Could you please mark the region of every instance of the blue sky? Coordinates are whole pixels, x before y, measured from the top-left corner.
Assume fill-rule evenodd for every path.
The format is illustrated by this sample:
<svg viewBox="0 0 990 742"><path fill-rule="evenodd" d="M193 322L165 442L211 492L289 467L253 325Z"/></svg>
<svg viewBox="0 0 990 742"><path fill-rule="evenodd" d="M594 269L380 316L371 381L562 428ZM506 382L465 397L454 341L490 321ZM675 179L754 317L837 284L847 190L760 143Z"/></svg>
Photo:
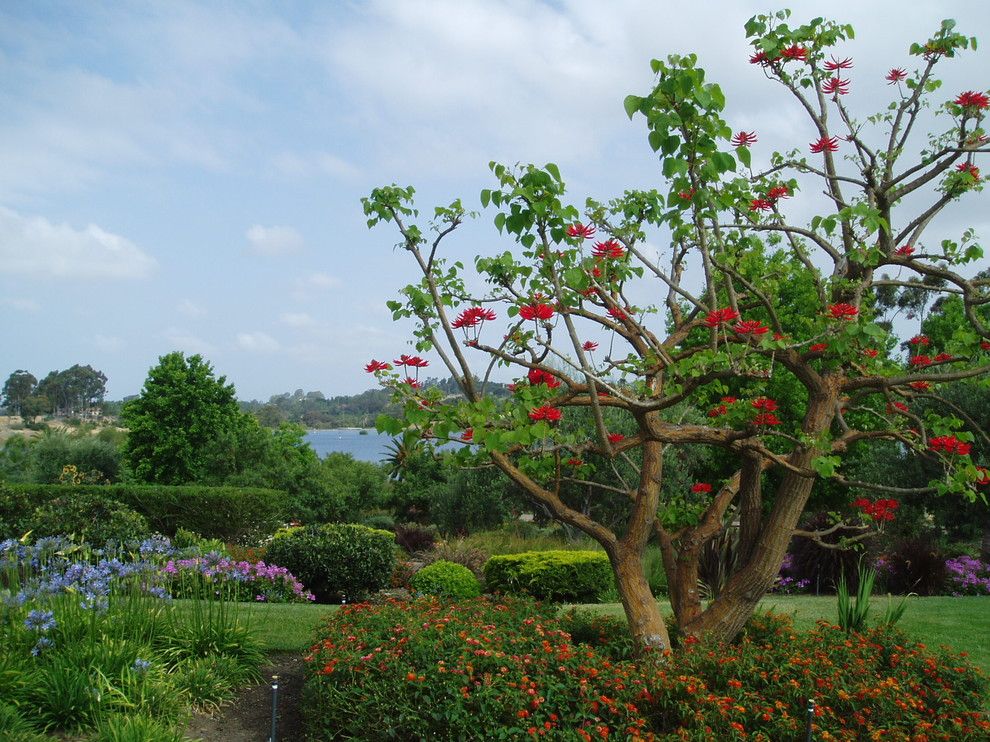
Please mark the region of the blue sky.
<svg viewBox="0 0 990 742"><path fill-rule="evenodd" d="M135 394L158 357L173 350L204 354L247 400L301 388L331 395L356 393L373 385L361 368L371 357L389 359L408 351L409 326L393 324L383 303L414 276L388 229L367 230L358 200L378 184L415 184L423 210L458 197L478 209L478 191L491 185L487 162L557 162L578 205L589 195L605 199L627 188L661 185L642 123L627 121L621 106L624 95L650 89L650 58L693 51L728 95L727 118L736 130L758 130L762 142L801 147L816 136L757 69L749 65L742 25L763 3L560 0L393 0L389 2L0 2L0 381L20 367L40 376L81 362L106 372L110 399ZM893 66L912 67L907 44L927 38L942 17L956 18L961 31L990 43L990 4L964 1L919 3L838 1L829 3L793 2L795 21L823 12L857 27L857 39L843 51L854 58L852 106L864 112L885 89L882 76ZM945 97L990 87L990 57L980 50L944 67ZM474 254L510 247L498 242L487 213L452 243L452 254L469 262ZM947 215L947 231L974 225L986 240L990 218L971 204Z"/></svg>

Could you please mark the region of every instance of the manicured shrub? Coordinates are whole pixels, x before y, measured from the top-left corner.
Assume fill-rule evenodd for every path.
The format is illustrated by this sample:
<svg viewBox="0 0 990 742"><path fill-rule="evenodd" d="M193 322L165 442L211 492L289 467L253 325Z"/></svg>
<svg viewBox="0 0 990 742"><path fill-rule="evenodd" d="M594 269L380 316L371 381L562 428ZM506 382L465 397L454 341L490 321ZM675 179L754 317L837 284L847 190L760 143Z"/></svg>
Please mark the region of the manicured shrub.
<svg viewBox="0 0 990 742"><path fill-rule="evenodd" d="M100 547L110 541L121 543L132 540L139 540L150 534L151 530L147 520L136 511L117 501L86 492L75 492L70 490L35 509L30 522L30 529L35 537L52 536L63 534L71 534L82 540Z"/></svg>
<svg viewBox="0 0 990 742"><path fill-rule="evenodd" d="M272 534L282 524L287 505L287 496L283 492L258 488L150 485L60 485L10 484L10 490L28 495L32 510L50 500L65 495L77 496L87 494L122 503L144 516L152 530L173 537L179 527L194 532L205 538L215 538L226 542L257 541Z"/></svg>
<svg viewBox="0 0 990 742"><path fill-rule="evenodd" d="M440 560L420 570L411 579L410 586L415 592L436 596L441 598L457 600L478 597L481 593L480 583L471 571L464 566L450 562Z"/></svg>
<svg viewBox="0 0 990 742"><path fill-rule="evenodd" d="M419 554L418 558L428 565L441 560L459 564L469 569L479 580L483 578L484 565L491 556L482 549L471 546L462 538L457 539L437 542L431 551Z"/></svg>
<svg viewBox="0 0 990 742"><path fill-rule="evenodd" d="M0 481L0 539L9 537L18 538L30 529L34 508L34 502L29 493L22 489L13 487Z"/></svg>
<svg viewBox="0 0 990 742"><path fill-rule="evenodd" d="M380 531L356 524L326 524L299 528L276 537L268 547L267 556L269 562L285 567L313 592L319 602L352 602L388 586L395 565L394 538L392 532Z"/></svg>
<svg viewBox="0 0 990 742"><path fill-rule="evenodd" d="M603 595L612 590L614 585L613 574L607 557L603 552L585 551L545 551L493 556L485 565L484 573L487 590L492 593L527 594L537 599L555 602L586 603L599 603Z"/></svg>
<svg viewBox="0 0 990 742"><path fill-rule="evenodd" d="M981 712L987 687L985 678L967 660L916 644L894 629L848 635L825 622L811 632L791 633L775 617L734 644L685 642L674 655L647 655L636 662L612 658L592 647L576 644L552 610L520 599L480 599L444 604L433 600L345 607L330 616L322 637L308 655L303 709L310 734L316 739L366 739L368 728L391 739L546 739L735 740L803 740L807 698L817 700L813 738L839 740L881 739L974 740L990 738L990 723ZM581 619L584 626L616 634L616 623Z"/></svg>

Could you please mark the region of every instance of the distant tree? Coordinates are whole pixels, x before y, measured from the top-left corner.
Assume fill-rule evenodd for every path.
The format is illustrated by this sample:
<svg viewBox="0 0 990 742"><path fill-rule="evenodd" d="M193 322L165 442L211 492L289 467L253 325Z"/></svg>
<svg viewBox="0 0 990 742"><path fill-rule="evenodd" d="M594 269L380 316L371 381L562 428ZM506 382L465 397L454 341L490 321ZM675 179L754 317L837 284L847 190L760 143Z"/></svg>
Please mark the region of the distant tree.
<svg viewBox="0 0 990 742"><path fill-rule="evenodd" d="M33 394L37 385L37 378L26 370L16 370L9 376L4 385L2 392L4 405L15 414L21 415L22 402Z"/></svg>
<svg viewBox="0 0 990 742"><path fill-rule="evenodd" d="M43 414L50 410L52 406L51 402L45 395L33 395L24 399L21 403L21 415L24 420L31 422L39 415Z"/></svg>
<svg viewBox="0 0 990 742"><path fill-rule="evenodd" d="M288 420L288 415L276 405L270 403L264 405L255 411L254 414L258 421L263 427L270 428L276 428Z"/></svg>
<svg viewBox="0 0 990 742"><path fill-rule="evenodd" d="M233 385L225 383L225 377L216 377L210 364L198 354L186 358L180 351L160 357L158 365L151 369L140 395L124 405L121 416L124 424L130 430L125 448L125 457L137 479L146 482L178 484L202 480L209 445L237 424L241 415L237 404Z"/></svg>

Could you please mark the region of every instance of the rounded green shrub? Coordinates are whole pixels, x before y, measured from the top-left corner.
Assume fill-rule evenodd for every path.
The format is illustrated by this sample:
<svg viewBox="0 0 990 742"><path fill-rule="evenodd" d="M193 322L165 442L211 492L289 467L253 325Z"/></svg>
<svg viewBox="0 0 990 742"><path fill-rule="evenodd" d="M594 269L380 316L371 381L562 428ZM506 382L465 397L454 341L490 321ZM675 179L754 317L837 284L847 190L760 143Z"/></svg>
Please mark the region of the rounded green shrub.
<svg viewBox="0 0 990 742"><path fill-rule="evenodd" d="M440 560L418 571L411 579L410 586L416 592L457 600L477 597L482 593L479 581L469 569L459 564L443 560Z"/></svg>
<svg viewBox="0 0 990 742"><path fill-rule="evenodd" d="M611 567L605 552L587 551L566 551L562 550L499 555L490 558L484 568L485 584L491 593L526 594L540 600L575 603L597 603L613 589L614 581Z"/></svg>
<svg viewBox="0 0 990 742"><path fill-rule="evenodd" d="M94 545L102 545L111 540L120 543L144 538L152 532L145 517L120 502L104 497L84 492L73 493L70 488L69 492L36 508L31 519L31 529L35 537L71 534Z"/></svg>
<svg viewBox="0 0 990 742"><path fill-rule="evenodd" d="M353 602L388 586L395 565L394 538L392 533L354 524L327 524L300 528L276 537L267 549L266 558L269 563L285 567L313 592L319 602Z"/></svg>

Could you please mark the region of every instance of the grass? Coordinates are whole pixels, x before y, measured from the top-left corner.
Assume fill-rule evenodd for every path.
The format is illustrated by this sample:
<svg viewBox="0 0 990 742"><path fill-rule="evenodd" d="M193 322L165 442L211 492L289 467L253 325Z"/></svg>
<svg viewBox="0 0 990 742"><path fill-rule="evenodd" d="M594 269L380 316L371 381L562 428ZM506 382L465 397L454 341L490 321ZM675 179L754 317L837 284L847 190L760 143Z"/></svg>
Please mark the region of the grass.
<svg viewBox="0 0 990 742"><path fill-rule="evenodd" d="M898 624L909 636L931 647L946 645L957 651L967 652L973 662L990 675L990 598L982 597L911 597L906 612ZM267 651L305 651L312 643L316 631L330 612L336 610L336 606L304 604L242 604L243 613L258 631ZM793 614L797 628L812 628L818 619L837 620L836 600L834 596L769 596L760 603L760 609L772 609L776 612ZM582 606L591 610L622 617L623 613L620 603ZM875 596L871 603L871 617L875 618L882 614L886 606L887 597ZM669 614L669 604L662 602L662 609Z"/></svg>

